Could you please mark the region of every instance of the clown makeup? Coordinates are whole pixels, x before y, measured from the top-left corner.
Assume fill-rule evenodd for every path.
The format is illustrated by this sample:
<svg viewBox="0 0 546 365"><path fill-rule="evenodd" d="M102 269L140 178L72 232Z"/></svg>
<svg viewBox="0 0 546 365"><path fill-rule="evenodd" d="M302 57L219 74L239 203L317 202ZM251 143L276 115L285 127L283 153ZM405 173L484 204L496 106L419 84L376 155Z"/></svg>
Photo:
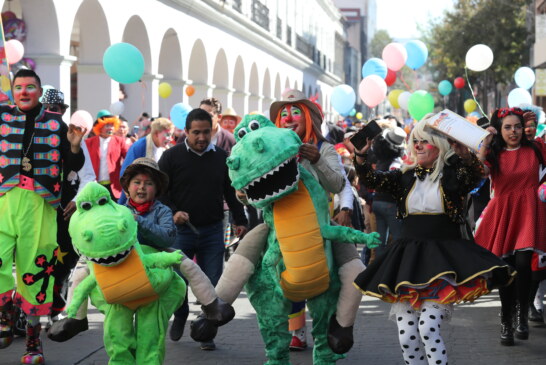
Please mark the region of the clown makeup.
<svg viewBox="0 0 546 365"><path fill-rule="evenodd" d="M501 124L501 135L507 146L507 148L512 149L516 148L520 146L521 140L523 133L523 127L520 119L515 115L508 115L502 119Z"/></svg>
<svg viewBox="0 0 546 365"><path fill-rule="evenodd" d="M303 113L301 109L296 106L291 104L287 104L281 109L280 116L280 127L285 128L291 129L301 138L303 138L305 134L305 118Z"/></svg>
<svg viewBox="0 0 546 365"><path fill-rule="evenodd" d="M415 138L413 140L413 146L416 156L417 164L425 168L431 168L438 157L439 153L439 149L431 144L429 144L428 140L419 140Z"/></svg>
<svg viewBox="0 0 546 365"><path fill-rule="evenodd" d="M533 120L529 120L525 122L525 135L528 140L534 140L536 133L536 122Z"/></svg>
<svg viewBox="0 0 546 365"><path fill-rule="evenodd" d="M233 116L223 116L221 120L221 127L227 130L231 133L233 134L234 128L236 127L237 123L237 118Z"/></svg>
<svg viewBox="0 0 546 365"><path fill-rule="evenodd" d="M114 133L114 124L110 123L108 123L103 126L100 131L100 137L105 138L107 138L113 135Z"/></svg>
<svg viewBox="0 0 546 365"><path fill-rule="evenodd" d="M173 135L173 130L167 129L168 130L163 130L155 133L153 137L154 144L158 147L165 147L172 141Z"/></svg>
<svg viewBox="0 0 546 365"><path fill-rule="evenodd" d="M153 179L147 174L140 173L135 176L130 180L128 188L128 192L129 196L134 203L141 204L151 202L155 199L157 188L155 183Z"/></svg>
<svg viewBox="0 0 546 365"><path fill-rule="evenodd" d="M39 86L37 80L33 77L18 77L14 80L13 87L13 92L14 100L19 109L23 111L28 111L36 107L39 103L39 99L42 95L42 90Z"/></svg>

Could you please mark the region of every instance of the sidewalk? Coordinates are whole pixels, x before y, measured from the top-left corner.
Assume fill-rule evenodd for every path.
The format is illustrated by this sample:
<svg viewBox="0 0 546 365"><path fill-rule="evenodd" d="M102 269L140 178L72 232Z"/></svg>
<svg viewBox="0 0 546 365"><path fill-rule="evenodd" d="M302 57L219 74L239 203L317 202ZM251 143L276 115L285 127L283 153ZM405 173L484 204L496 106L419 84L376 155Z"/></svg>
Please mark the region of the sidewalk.
<svg viewBox="0 0 546 365"><path fill-rule="evenodd" d="M471 364L490 365L512 365L516 364L537 365L546 364L546 327L539 328L532 326L529 341L516 341L516 347L505 347L498 345L499 321L498 314L500 306L497 292L494 293L481 298L473 304L457 306L452 322L443 328L444 339L446 340L450 364L463 365ZM199 349L199 345L189 338L189 321L183 337L178 343L167 339L166 364L221 365L256 365L265 363L263 343L258 328L254 312L244 292L235 303L236 316L233 321L219 329L216 351L206 352ZM390 306L376 299L366 298L362 301L355 329L355 344L345 360L339 361L340 365L346 364L395 365L404 363L398 343L396 325L387 319ZM105 365L109 362L102 343L102 328L103 316L92 308L89 315L90 329L65 343L54 343L42 335L47 365ZM24 349L24 338L17 338L8 349L0 350L0 365L17 364ZM291 353L292 365L312 365L311 349L298 353ZM190 304L191 311L189 320L194 319L200 309L198 305ZM196 299L190 294L190 303Z"/></svg>

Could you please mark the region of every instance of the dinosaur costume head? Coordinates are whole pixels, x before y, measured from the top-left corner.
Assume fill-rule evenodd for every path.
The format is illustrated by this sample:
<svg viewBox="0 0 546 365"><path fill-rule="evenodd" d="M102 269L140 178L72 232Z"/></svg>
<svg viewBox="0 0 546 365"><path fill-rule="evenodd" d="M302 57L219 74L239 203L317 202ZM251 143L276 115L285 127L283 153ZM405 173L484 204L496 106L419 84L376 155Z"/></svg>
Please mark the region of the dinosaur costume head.
<svg viewBox="0 0 546 365"><path fill-rule="evenodd" d="M237 142L233 148L227 162L232 185L235 189L243 191L247 196L249 203L258 208L264 207L297 189L299 174L296 158L301 142L296 133L289 129L278 128L268 119L261 115L246 115L234 131L235 138Z"/></svg>
<svg viewBox="0 0 546 365"><path fill-rule="evenodd" d="M77 198L77 210L70 219L69 232L76 250L87 260L105 266L111 266L119 264L127 257L136 241L137 224L129 209L113 202L107 189L94 181L86 185Z"/></svg>

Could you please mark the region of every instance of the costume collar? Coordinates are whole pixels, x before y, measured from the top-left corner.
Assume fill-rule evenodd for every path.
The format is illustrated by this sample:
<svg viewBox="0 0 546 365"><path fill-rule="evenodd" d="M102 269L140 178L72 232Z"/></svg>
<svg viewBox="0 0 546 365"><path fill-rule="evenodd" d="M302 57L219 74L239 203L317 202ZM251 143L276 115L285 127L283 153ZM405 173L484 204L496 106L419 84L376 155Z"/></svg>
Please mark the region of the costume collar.
<svg viewBox="0 0 546 365"><path fill-rule="evenodd" d="M189 146L187 142L187 137L184 141L186 147L188 151L190 151L198 155L198 156L202 156L206 153L212 150L213 151L215 151L215 146L213 143L209 143L209 144L206 149L202 152L198 152L193 149Z"/></svg>
<svg viewBox="0 0 546 365"><path fill-rule="evenodd" d="M424 181L424 180L428 174L431 174L434 170L434 168L425 168L419 165L418 164L415 168L415 174L420 181Z"/></svg>

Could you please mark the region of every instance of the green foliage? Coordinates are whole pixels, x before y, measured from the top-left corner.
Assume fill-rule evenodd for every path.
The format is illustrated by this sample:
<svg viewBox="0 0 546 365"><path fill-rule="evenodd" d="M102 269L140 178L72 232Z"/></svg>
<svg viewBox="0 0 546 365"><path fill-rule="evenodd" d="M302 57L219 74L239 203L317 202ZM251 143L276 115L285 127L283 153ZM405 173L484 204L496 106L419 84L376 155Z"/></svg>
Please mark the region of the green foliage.
<svg viewBox="0 0 546 365"><path fill-rule="evenodd" d="M382 51L385 46L393 41L389 34L386 30L378 30L375 34L373 38L370 42L370 47L369 58L374 58L372 57L381 58L382 56Z"/></svg>

